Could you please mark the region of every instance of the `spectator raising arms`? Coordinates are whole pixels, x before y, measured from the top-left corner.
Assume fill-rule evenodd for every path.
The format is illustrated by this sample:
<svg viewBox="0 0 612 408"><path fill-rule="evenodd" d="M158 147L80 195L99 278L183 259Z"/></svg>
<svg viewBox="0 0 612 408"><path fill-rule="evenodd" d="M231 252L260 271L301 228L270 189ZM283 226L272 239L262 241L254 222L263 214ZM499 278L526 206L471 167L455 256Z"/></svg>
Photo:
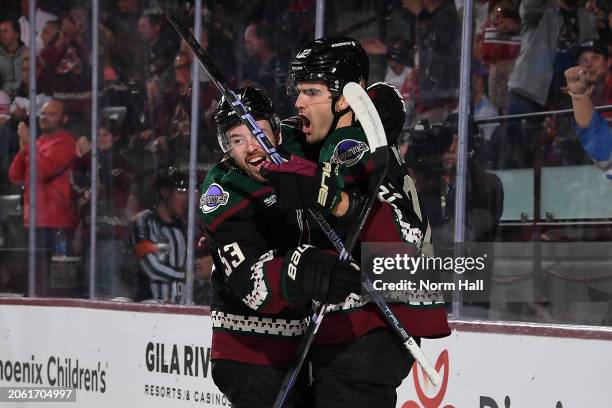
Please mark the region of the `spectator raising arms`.
<svg viewBox="0 0 612 408"><path fill-rule="evenodd" d="M599 113L594 110L593 103L591 95L593 88L588 79L590 74L581 67L577 66L564 71L567 82L568 92L572 99L572 103L574 110L575 127L577 135L584 149L599 168L606 172L606 177L612 181L612 133L607 122Z"/></svg>
<svg viewBox="0 0 612 408"><path fill-rule="evenodd" d="M609 73L612 66L612 60L609 55L609 49L603 41L593 39L585 41L581 44L578 64L584 72L585 78L589 85L593 87L592 92L592 100L595 105L601 105L612 104L612 75Z"/></svg>
<svg viewBox="0 0 612 408"><path fill-rule="evenodd" d="M595 28L595 16L579 6L576 0L525 0L520 4L521 26L521 50L517 60L508 85L510 90L509 113L513 114L539 110L548 103L553 105L558 95L557 89L563 84L560 76L565 68L573 65L574 58L574 48L589 38L597 38L597 32ZM548 51L542 54L542 50Z"/></svg>

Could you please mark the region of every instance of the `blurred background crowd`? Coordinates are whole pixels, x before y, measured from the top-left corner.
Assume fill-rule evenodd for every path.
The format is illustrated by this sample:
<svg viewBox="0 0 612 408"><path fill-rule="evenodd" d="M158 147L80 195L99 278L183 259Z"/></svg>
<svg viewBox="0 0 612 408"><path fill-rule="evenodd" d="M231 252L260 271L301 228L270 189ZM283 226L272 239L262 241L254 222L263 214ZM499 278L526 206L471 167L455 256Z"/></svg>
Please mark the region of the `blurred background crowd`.
<svg viewBox="0 0 612 408"><path fill-rule="evenodd" d="M461 50L463 0L334 0L325 2L324 35L346 35L359 39L370 56L370 83L385 81L400 89L408 116L398 143L414 178L438 242L452 242L454 226L454 179L457 161L457 110L461 52L471 52L471 73L466 242L606 242L612 235L612 206L604 204L611 192L582 149L572 124L571 107L563 72L574 65L582 66L593 86L593 102L598 106L612 105L612 3L606 0L474 0L471 50ZM131 253L134 246L133 219L144 210L176 205L177 218L186 218L187 206L172 202L174 192L186 193L175 173L188 170L191 124L198 122L198 177L201 182L207 170L221 158L212 116L221 96L202 69L199 74L200 95L197 118L192 118L192 55L167 23L161 8L172 9L190 28L194 25L195 3L189 0L100 0L100 26L91 27L91 2L80 0L38 0L36 11L36 53L29 52L29 0L4 0L0 17L0 292L27 293L28 199L25 149L29 141L29 58L36 58L36 99L39 133L62 133L62 146L36 146L50 153L36 159L41 173L48 176L51 186L37 194L37 228L41 252L52 252L51 266L37 262L56 274L55 281L48 270L39 272L53 282L41 282L37 295L87 297L89 216L91 167L92 29L98 29L99 45L98 216L96 224L100 257L109 262L99 267L96 298L137 297L139 266ZM199 40L233 87L255 84L272 98L281 119L294 115L293 101L286 93L288 69L296 51L315 36L315 0L203 0L201 12L203 30ZM541 301L499 306L495 315L489 305L469 304L495 318L602 323L603 312L591 318L592 310L550 309L545 295ZM575 291L563 283L579 281L583 293L592 279L612 282L612 267L595 276L547 270L560 284L547 286L548 295ZM198 303L206 303L210 264L205 236L198 233L197 257ZM499 282L534 287L533 279L546 268L532 264L500 273Z"/></svg>

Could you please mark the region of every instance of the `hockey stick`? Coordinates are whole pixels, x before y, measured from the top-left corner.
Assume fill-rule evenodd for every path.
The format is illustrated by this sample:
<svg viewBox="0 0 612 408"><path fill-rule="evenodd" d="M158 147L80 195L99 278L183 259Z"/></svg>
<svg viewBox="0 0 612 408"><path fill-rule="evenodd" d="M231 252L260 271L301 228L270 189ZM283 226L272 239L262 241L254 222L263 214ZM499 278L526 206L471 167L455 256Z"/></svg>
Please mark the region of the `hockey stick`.
<svg viewBox="0 0 612 408"><path fill-rule="evenodd" d="M388 159L388 153L386 137L380 118L373 104L364 89L358 84L352 82L345 85L343 93L366 135L371 155L372 165L367 192L368 197L359 217L359 223L346 242L345 250L340 253L340 260L350 259L350 254L355 246L363 226L376 199L379 188L383 181L386 174ZM391 310L380 293L375 290L369 277L362 271L361 275L362 287L368 294L378 307L388 323L401 338L406 347L427 374L431 382L437 386L442 382L440 376L423 353L416 342L408 333ZM322 321L327 307L323 304L319 304L308 325L296 352L297 360L288 370L273 408L282 408L295 382Z"/></svg>
<svg viewBox="0 0 612 408"><path fill-rule="evenodd" d="M373 166L367 193L375 192L369 196L364 209L361 214L358 228L348 240L346 247L353 248L376 197L379 188L386 173L388 158L387 142L384 129L375 107L364 89L355 83L348 83L343 90L344 95L359 121L368 139L368 143L376 149L372 154ZM362 286L381 311L383 316L389 325L400 337L405 346L412 355L417 363L423 368L431 382L437 387L443 381L439 374L412 337L391 310L381 294L375 290L371 281L366 273L362 271ZM380 175L380 180L376 181L376 175L377 162L384 160L384 172ZM378 159L375 154L379 154Z"/></svg>
<svg viewBox="0 0 612 408"><path fill-rule="evenodd" d="M380 118L370 98L367 93L361 86L354 82L348 82L343 89L343 94L365 133L368 143L370 151L370 157L372 161L372 170L370 174L367 192L367 200L359 216L359 222L348 238L345 243L345 248L340 254L340 260L347 260L356 244L361 231L369 213L376 199L378 190L386 175L388 162L388 155L387 142L384 129Z"/></svg>
<svg viewBox="0 0 612 408"><path fill-rule="evenodd" d="M191 32L184 26L175 14L169 11L165 11L165 16L173 28L194 54L214 84L223 96L230 104L242 122L256 138L259 143L275 164L280 164L284 161L263 131L241 101L232 90L222 74L208 55L193 36ZM315 219L334 247L340 252L344 251L344 246L340 238L325 218L319 213L309 209L309 214Z"/></svg>

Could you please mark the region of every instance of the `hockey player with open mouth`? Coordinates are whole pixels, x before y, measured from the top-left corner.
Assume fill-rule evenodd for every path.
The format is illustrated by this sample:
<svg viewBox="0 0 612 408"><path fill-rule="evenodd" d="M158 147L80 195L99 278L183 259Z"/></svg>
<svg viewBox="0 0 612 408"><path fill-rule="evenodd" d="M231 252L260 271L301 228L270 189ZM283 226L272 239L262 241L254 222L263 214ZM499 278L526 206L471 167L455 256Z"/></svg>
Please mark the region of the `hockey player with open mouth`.
<svg viewBox="0 0 612 408"><path fill-rule="evenodd" d="M342 91L348 81L366 86L369 70L368 58L360 43L350 38L329 38L314 40L298 53L291 66L292 85L297 94L295 105L302 123L303 139L311 146L309 159L321 166L326 166L331 174L337 173L341 178L330 177L325 189L327 200L321 200L320 189L317 197L305 196L313 180L304 176L303 168L312 166L296 155L283 164L263 163L259 171L275 189L279 205L284 208L313 209L323 212L344 240L354 232L359 221L356 217L367 198L369 179L375 166L366 136ZM348 407L396 407L396 389L410 371L414 360L373 303L359 295L360 291L352 294L326 314L315 338L310 357L313 381L314 406L323 408ZM391 183L385 181L359 235L360 242L404 242L416 256L426 240L428 225L419 210L416 193L410 194L395 189ZM401 300L389 307L412 336L434 338L446 336L450 333L442 300L438 293L420 293L406 292ZM308 266L298 261L294 268L294 275L286 284L296 286L294 293L300 293L301 274L307 274ZM307 260L308 250L293 258ZM359 260L359 244L352 255ZM324 242L315 245L322 248Z"/></svg>
<svg viewBox="0 0 612 408"><path fill-rule="evenodd" d="M225 158L210 171L202 187L200 209L214 245L215 270L212 279L215 292L211 314L213 325L212 356L213 362L212 373L215 383L235 407L272 407L288 366L292 360L300 338L306 326L306 317L309 311L294 307L287 298L286 290L282 286L292 269L291 257L296 249L301 251L308 235L308 227L301 211L292 210L282 211L276 204L276 196L270 186L264 183L259 173L261 166L270 159L247 127L243 125L229 103L224 98L219 104L215 117L220 145L225 153ZM311 248L307 262L309 266L302 296L332 303L339 302L351 293L359 290L359 276L351 265L337 265L337 255L333 252ZM255 120L274 147L280 138L281 125L270 100L253 87L236 91L239 99ZM300 380L284 406L291 407L309 406L308 388Z"/></svg>
<svg viewBox="0 0 612 408"><path fill-rule="evenodd" d="M367 221L361 238L376 242L404 242L415 247L410 250L416 254L426 236L427 224L411 201L417 200L416 194L403 194L407 201L403 202L401 194L387 189L377 193L386 170L388 155L380 147L386 145L385 134L379 119L376 129L368 125L367 137L354 122L351 110L340 91L347 82L356 82L365 86L368 74L368 60L360 44L351 39L319 40L300 51L292 67L294 83L323 81L324 89L298 89L301 95L318 98L311 105L321 104L328 112L320 123L317 116L296 104L300 111L302 130L306 135L297 144L307 147L293 156L284 164L274 145L236 95L230 91L222 74L185 28L171 18L172 25L188 43L241 122L274 163L255 157L248 161L238 159L235 163L259 168L259 172L274 188L277 194L265 202L276 201L280 209L306 209L344 260L349 259L363 225ZM440 378L404 327L410 322L410 331L417 336L440 337L450 334L442 301L436 294L420 294L415 300L413 294L406 294L404 303L392 306L402 314L395 315L379 294L368 291L376 306L359 297L360 289L358 267L351 262L337 262L339 256L308 246L302 245L286 254L283 267L273 283L278 284L282 299L301 311L313 301L340 304L324 326L318 342L324 345L318 363L314 352L312 361L315 374L315 406L394 406L396 398L395 390L412 366L410 355L402 347L402 343L426 371L433 383L439 384ZM231 202L228 193L215 182L215 171L209 173L200 206L205 214ZM274 406L291 406L285 403L306 353L300 352L298 362L288 372ZM321 213L326 214L335 223L349 225L351 220L357 218L357 226L349 237L350 243L346 247ZM309 323L306 346L300 343L300 350L307 350L320 324L322 313L318 313ZM235 249L236 241L222 247L238 258L230 265L237 267L245 256ZM353 83L352 100L367 105L355 89L360 86ZM316 55L313 67L307 67L299 61ZM372 105L367 114L361 108L359 116L377 116ZM329 142L328 134L336 130L337 145ZM367 215L378 195L380 200L369 219ZM342 361L352 361L357 356L358 365L343 366ZM401 341L393 338L386 327L393 327ZM383 354L385 361L375 354L376 349L390 351ZM313 77L296 78L298 73L313 73ZM236 353L226 353L227 361L236 360ZM221 323L213 321L219 339ZM232 275L227 260L224 264L227 276ZM217 224L231 216L231 212L217 220ZM313 52L313 46L321 47L322 52ZM220 385L223 392L229 394L230 390ZM368 170L377 176L368 178ZM208 219L214 233L213 219ZM291 145L293 141L285 140L283 144ZM353 129L345 134L345 126ZM241 299L248 304L249 296ZM316 307L319 312L327 308ZM348 309L344 314L338 309Z"/></svg>

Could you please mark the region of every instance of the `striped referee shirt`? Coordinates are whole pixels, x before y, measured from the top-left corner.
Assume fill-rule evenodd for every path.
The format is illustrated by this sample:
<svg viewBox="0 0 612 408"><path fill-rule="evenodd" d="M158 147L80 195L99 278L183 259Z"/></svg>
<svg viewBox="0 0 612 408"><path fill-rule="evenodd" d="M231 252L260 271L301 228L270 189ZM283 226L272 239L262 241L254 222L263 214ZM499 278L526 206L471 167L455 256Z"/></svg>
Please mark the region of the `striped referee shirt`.
<svg viewBox="0 0 612 408"><path fill-rule="evenodd" d="M131 239L135 254L138 260L141 270L148 279L153 298L164 301L179 302L185 277L186 251L186 237L181 221L171 224L164 222L154 210L145 210L136 215L132 224Z"/></svg>

